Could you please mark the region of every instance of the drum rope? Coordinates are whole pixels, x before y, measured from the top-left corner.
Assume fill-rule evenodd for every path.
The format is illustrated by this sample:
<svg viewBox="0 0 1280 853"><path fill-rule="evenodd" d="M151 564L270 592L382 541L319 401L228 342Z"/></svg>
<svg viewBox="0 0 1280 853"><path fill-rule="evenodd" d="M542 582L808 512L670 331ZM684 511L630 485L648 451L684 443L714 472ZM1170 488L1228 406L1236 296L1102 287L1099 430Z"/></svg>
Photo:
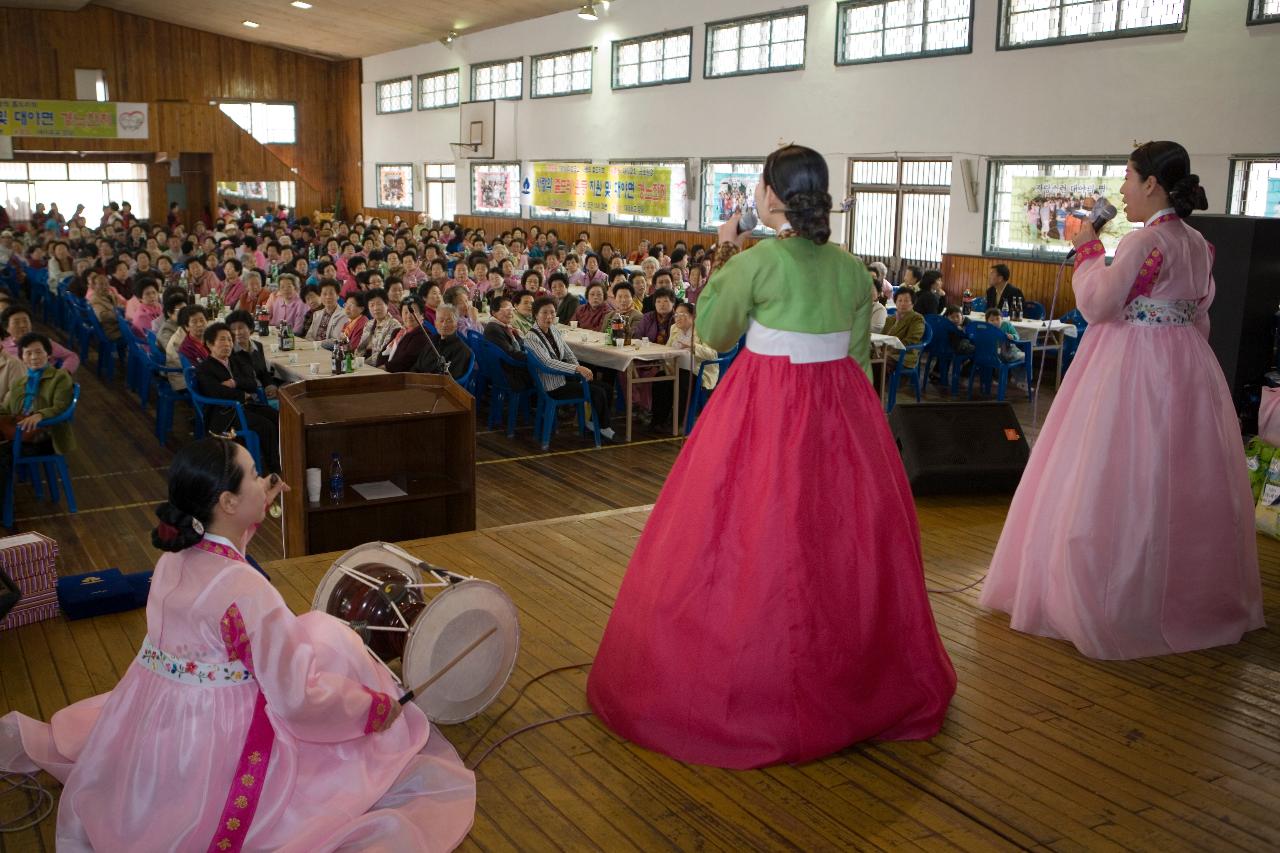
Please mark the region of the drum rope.
<svg viewBox="0 0 1280 853"><path fill-rule="evenodd" d="M14 818L0 823L0 833L14 833L31 829L45 820L54 810L56 801L54 796L34 775L21 773L0 773L0 780L7 784L10 790L25 791L30 808L26 812Z"/></svg>
<svg viewBox="0 0 1280 853"><path fill-rule="evenodd" d="M590 661L552 668L530 679L518 692L514 699L494 718L463 755L464 763L504 717L514 708L530 687L547 676L564 671L589 668L594 662ZM542 721L524 727L505 736L487 749L470 769L474 770L497 747L511 738L533 728L543 725L590 714L590 711L578 711L564 716Z"/></svg>

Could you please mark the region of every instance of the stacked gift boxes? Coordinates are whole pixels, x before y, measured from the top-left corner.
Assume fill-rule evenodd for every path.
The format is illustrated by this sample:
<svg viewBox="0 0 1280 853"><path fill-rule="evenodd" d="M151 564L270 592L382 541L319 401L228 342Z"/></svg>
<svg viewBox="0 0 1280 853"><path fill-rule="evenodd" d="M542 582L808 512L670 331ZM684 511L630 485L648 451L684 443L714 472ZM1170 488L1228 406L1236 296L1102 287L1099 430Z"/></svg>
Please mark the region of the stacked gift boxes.
<svg viewBox="0 0 1280 853"><path fill-rule="evenodd" d="M6 617L0 621L0 631L59 616L60 612L56 589L56 560L59 547L55 541L38 533L27 533L0 539L0 567L16 583L23 596Z"/></svg>

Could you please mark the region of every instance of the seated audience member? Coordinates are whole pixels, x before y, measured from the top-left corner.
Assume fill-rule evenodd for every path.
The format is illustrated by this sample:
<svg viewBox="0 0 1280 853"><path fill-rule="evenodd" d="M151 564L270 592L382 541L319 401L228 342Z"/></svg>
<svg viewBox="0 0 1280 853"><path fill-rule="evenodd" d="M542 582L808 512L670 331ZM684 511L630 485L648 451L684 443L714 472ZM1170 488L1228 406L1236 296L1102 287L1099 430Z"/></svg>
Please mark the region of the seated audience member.
<svg viewBox="0 0 1280 853"><path fill-rule="evenodd" d="M40 333L28 332L16 343L26 370L6 388L0 418L3 435L6 441L0 442L0 502L12 481L12 453L10 441L16 440L16 430L20 427L23 431L21 453L25 456L40 456L52 453L66 454L75 449L76 444L71 422L64 422L40 431L40 424L64 412L71 405L73 394L73 380L67 371L55 367L50 360L54 348L48 337Z"/></svg>
<svg viewBox="0 0 1280 853"><path fill-rule="evenodd" d="M116 313L116 307L125 307L124 301L107 276L100 274L95 274L90 276L90 287L87 299L108 339L115 341L120 340L122 332L119 325Z"/></svg>
<svg viewBox="0 0 1280 853"><path fill-rule="evenodd" d="M507 297L501 297L495 302L492 318L484 327L484 338L496 345L511 358L522 363L526 361L522 339L522 333L513 325L515 310L512 300ZM503 363L503 369L512 387L518 391L530 387L531 380L526 369Z"/></svg>
<svg viewBox="0 0 1280 853"><path fill-rule="evenodd" d="M280 381L272 372L261 343L253 340L254 318L246 311L233 311L227 317L225 321L233 336L233 350L231 359L241 373L251 372L262 387L268 399L275 399Z"/></svg>
<svg viewBox="0 0 1280 853"><path fill-rule="evenodd" d="M543 293L543 276L538 270L530 269L524 272L520 278L519 290L515 292L526 292L534 294L535 298ZM514 298L516 294L511 294Z"/></svg>
<svg viewBox="0 0 1280 853"><path fill-rule="evenodd" d="M340 340L354 352L358 350L359 346L363 343L364 335L367 329L369 317L366 311L367 295L360 292L356 292L347 297L343 305L343 311L346 321L341 329Z"/></svg>
<svg viewBox="0 0 1280 853"><path fill-rule="evenodd" d="M162 315L159 286L156 280L149 278L139 279L136 289L136 294L127 301L125 311L127 320L136 336L142 340L146 340L146 332L151 329L156 318Z"/></svg>
<svg viewBox="0 0 1280 853"><path fill-rule="evenodd" d="M534 322L533 307L536 296L526 291L517 294L513 322L520 334L525 335L532 327Z"/></svg>
<svg viewBox="0 0 1280 853"><path fill-rule="evenodd" d="M470 331L481 333L482 329L479 312L472 303L468 293L465 288L457 287L450 287L444 293L442 305L448 305L453 307L459 334L465 337L466 333Z"/></svg>
<svg viewBox="0 0 1280 853"><path fill-rule="evenodd" d="M887 309L884 303L881 289L873 281L872 286L872 297L870 319L870 332L873 334L878 334L882 332L888 318Z"/></svg>
<svg viewBox="0 0 1280 853"><path fill-rule="evenodd" d="M919 289L915 297L915 310L922 315L927 316L941 313L946 306L946 295L943 285L941 271L931 270L924 273L919 282ZM916 268L908 267L909 271Z"/></svg>
<svg viewBox="0 0 1280 853"><path fill-rule="evenodd" d="M313 341L332 341L337 339L346 323L347 319L341 306L338 304L340 285L336 279L326 278L321 281L319 288L320 308L312 312L310 324L305 335L306 339Z"/></svg>
<svg viewBox="0 0 1280 853"><path fill-rule="evenodd" d="M652 295L654 308L642 315L633 332L633 336L644 338L647 337L651 342L664 345L668 342L674 317L673 312L676 302L675 293L666 286L657 288Z"/></svg>
<svg viewBox="0 0 1280 853"><path fill-rule="evenodd" d="M298 296L298 280L292 273L280 275L278 282L278 288L272 303L270 321L273 328L278 328L282 323L289 326L296 335L304 334L303 322L309 310L307 304Z"/></svg>
<svg viewBox="0 0 1280 853"><path fill-rule="evenodd" d="M425 286L420 295L420 302L419 313L434 327L436 320L436 313L443 301L442 289L437 285L432 283Z"/></svg>
<svg viewBox="0 0 1280 853"><path fill-rule="evenodd" d="M948 338L950 346L953 352L960 355L972 355L975 350L975 345L964 330L965 321L962 310L957 306L948 306L945 310L945 317L955 328L948 331Z"/></svg>
<svg viewBox="0 0 1280 853"><path fill-rule="evenodd" d="M549 277L550 296L557 301L557 318L559 323L567 325L576 313L581 304L578 297L568 292L569 278L562 272L556 272Z"/></svg>
<svg viewBox="0 0 1280 853"><path fill-rule="evenodd" d="M392 315L384 290L378 289L365 292L366 304L370 320L358 345L354 347L355 354L365 356L371 364L377 365L384 351L391 342L395 334L403 328L398 318Z"/></svg>
<svg viewBox="0 0 1280 853"><path fill-rule="evenodd" d="M21 304L12 304L0 313L0 335L4 339L0 345L5 353L14 359L21 360L21 350L18 344L25 337L33 331L33 324L29 308ZM50 342L50 360L57 366L69 373L73 373L81 363L78 354L56 343Z"/></svg>
<svg viewBox="0 0 1280 853"><path fill-rule="evenodd" d="M130 264L126 256L121 256L109 265L112 271L110 278L112 286L122 299L128 299L133 293Z"/></svg>
<svg viewBox="0 0 1280 853"><path fill-rule="evenodd" d="M199 392L202 396L241 404L250 430L257 434L265 473L280 473L278 425L278 413L273 407L259 403L258 391L260 386L253 371L244 367L243 363L231 360L234 347L233 335L226 325L220 322L211 324L205 330L204 341L210 353L196 369L195 376ZM234 409L230 407L211 405L205 408L204 417L207 428L210 432L226 434L233 430L238 434L241 430L241 423Z"/></svg>
<svg viewBox="0 0 1280 853"><path fill-rule="evenodd" d="M1010 270L1006 264L1001 263L992 266L989 273L989 286L985 294L987 309L994 308L1003 312L1011 310L1015 299L1020 300L1024 298L1023 292L1009 282Z"/></svg>
<svg viewBox="0 0 1280 853"><path fill-rule="evenodd" d="M703 274L703 267L699 264L693 264L687 271L687 280L688 282L684 300L692 304L696 305L697 300L705 286L705 280Z"/></svg>
<svg viewBox="0 0 1280 853"><path fill-rule="evenodd" d="M877 261L867 265L868 270L872 273L873 282L881 292L883 298L886 300L893 298L894 289L891 281L889 281L887 267L881 262Z"/></svg>
<svg viewBox="0 0 1280 853"><path fill-rule="evenodd" d="M195 256L187 260L187 277L188 285L197 297L206 297L217 290L219 283L216 275L212 272L205 269L203 261Z"/></svg>
<svg viewBox="0 0 1280 853"><path fill-rule="evenodd" d="M924 336L926 324L923 316L913 310L912 292L902 289L895 297L896 314L888 318L881 333L898 338L903 344L908 346L920 343ZM916 350L906 353L903 365L909 369L916 365L919 355ZM901 351L887 347L888 368L892 368Z"/></svg>
<svg viewBox="0 0 1280 853"><path fill-rule="evenodd" d="M234 307L237 310L244 310L255 316L260 308L267 306L272 296L272 292L263 287L261 272L254 270L244 272L245 291Z"/></svg>
<svg viewBox="0 0 1280 853"><path fill-rule="evenodd" d="M605 388L594 380L592 370L580 364L576 356L568 346L556 324L556 304L554 298L545 295L536 299L534 308L535 324L524 340L525 345L545 365L556 370L579 374L586 380L586 388L592 408L600 420L600 435L611 442L614 438L614 432L609 426L609 414L608 395ZM540 381L549 396L560 399L578 396L583 392L580 383L568 383L562 373L540 372ZM530 365L530 370L537 370L534 366Z"/></svg>
<svg viewBox="0 0 1280 853"><path fill-rule="evenodd" d="M629 280L633 296L632 300L638 311L642 306L651 289L650 285L652 280L641 271L631 272Z"/></svg>
<svg viewBox="0 0 1280 853"><path fill-rule="evenodd" d="M453 287L460 286L466 288L469 294L484 293L487 289L487 281L481 286L485 289L478 290L478 285L472 278L469 263L465 258L459 258L453 268L453 274L447 283L447 287Z"/></svg>
<svg viewBox="0 0 1280 853"><path fill-rule="evenodd" d="M915 293L927 292L928 288L923 285L921 269L917 266L909 265L905 267L900 287L904 287ZM926 313L922 311L918 313Z"/></svg>
<svg viewBox="0 0 1280 853"><path fill-rule="evenodd" d="M166 349L169 339L180 327L178 321L178 314L188 303L187 296L184 291L177 290L166 294L163 305L163 320L155 331L157 345L162 351Z"/></svg>
<svg viewBox="0 0 1280 853"><path fill-rule="evenodd" d="M665 344L671 348L693 352L691 361L693 372L680 368L679 383L679 397L682 411L690 400L690 390L693 379L703 363L716 360L720 355L715 349L703 343L694 328L695 307L686 303L675 304L673 327ZM658 431L669 429L673 403L672 399L673 389L670 383L659 382L652 384L652 417L651 430ZM719 365L707 364L702 377L702 384L708 399L717 382L719 375Z"/></svg>
<svg viewBox="0 0 1280 853"><path fill-rule="evenodd" d="M208 357L208 351L203 342L203 336L208 324L206 309L198 305L186 305L178 314L179 328L169 339L166 349L166 366L173 368L182 368L180 356L185 356L193 366ZM181 372L172 372L167 375L174 391L182 391L186 389L185 381Z"/></svg>
<svg viewBox="0 0 1280 853"><path fill-rule="evenodd" d="M577 321L579 328L594 331L602 331L604 322L609 310L605 298L605 289L603 284L593 283L586 288L586 304L580 304L571 319Z"/></svg>
<svg viewBox="0 0 1280 853"><path fill-rule="evenodd" d="M373 364L393 373L412 371L423 350L428 348L428 334L424 326L424 302L420 297L411 294L404 297L399 305L400 321L402 328L385 349L381 359ZM429 285L438 292L438 287Z"/></svg>
<svg viewBox="0 0 1280 853"><path fill-rule="evenodd" d="M1006 336L1009 341L1000 347L997 354L1001 361L1008 363L1017 363L1025 360L1025 352L1012 342L1020 340L1017 328L1009 321L1002 318L1000 308L987 308L985 315L986 322L1000 329Z"/></svg>
<svg viewBox="0 0 1280 853"><path fill-rule="evenodd" d="M668 268L663 268L658 271L652 280L653 284L652 291L647 294L641 303L640 310L646 314L654 310L656 292L660 289L666 289L671 291L674 300L675 289L673 272Z"/></svg>
<svg viewBox="0 0 1280 853"><path fill-rule="evenodd" d="M399 305L407 293L402 276L394 274L388 277L386 281L386 288L389 304L394 305Z"/></svg>
<svg viewBox="0 0 1280 853"><path fill-rule="evenodd" d="M244 267L241 261L232 257L223 262L224 280L220 293L223 304L235 308L246 293L247 286L243 278Z"/></svg>
<svg viewBox="0 0 1280 853"><path fill-rule="evenodd" d="M604 330L609 329L615 316L621 316L625 325L625 330L633 336L635 327L644 316L635 307L633 285L626 283L615 284L613 291L612 308L606 315L604 322Z"/></svg>
<svg viewBox="0 0 1280 853"><path fill-rule="evenodd" d="M413 369L416 372L438 372L436 358L443 358L447 365L449 373L458 382L467 374L474 356L470 348L462 339L458 331L456 312L452 305L442 305L437 314L437 328L439 337L435 344L435 353L428 346L420 355Z"/></svg>

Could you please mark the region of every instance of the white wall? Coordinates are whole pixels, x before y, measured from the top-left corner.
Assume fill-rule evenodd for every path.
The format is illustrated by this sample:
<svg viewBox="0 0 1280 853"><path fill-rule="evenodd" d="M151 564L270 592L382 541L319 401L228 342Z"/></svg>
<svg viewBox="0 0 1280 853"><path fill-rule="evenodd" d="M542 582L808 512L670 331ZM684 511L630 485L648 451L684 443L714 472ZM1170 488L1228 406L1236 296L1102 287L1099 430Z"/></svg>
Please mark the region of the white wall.
<svg viewBox="0 0 1280 853"><path fill-rule="evenodd" d="M450 48L432 43L363 59L364 197L376 202L375 163L452 161L448 142L458 140L458 109L377 115L373 94L376 81L462 66L462 98L469 97L469 63L525 56L525 98L517 104L517 157L528 161L639 158L761 157L781 142L797 141L828 156L835 199L843 198L849 157L897 152L935 154L978 160L979 195L985 194L986 158L1012 155L1041 157L1127 154L1138 141L1168 138L1187 146L1208 193L1212 212L1225 211L1229 155L1280 152L1280 25L1246 27L1245 0L1193 0L1186 33L997 52L997 0L976 0L972 54L838 67L834 63L836 2L810 2L804 70L724 79L702 79L706 22L787 7L756 0L616 0L609 15L591 24L568 12L461 37ZM692 82L616 92L611 89L611 41L693 25ZM592 94L533 100L528 97L531 55L587 46L596 46ZM958 165L954 173L948 252L981 254L983 213L967 210ZM468 168L459 162L459 213L469 210ZM690 204L689 229L697 228L698 202ZM421 181L414 182L418 207L423 206ZM832 222L843 240L844 222Z"/></svg>

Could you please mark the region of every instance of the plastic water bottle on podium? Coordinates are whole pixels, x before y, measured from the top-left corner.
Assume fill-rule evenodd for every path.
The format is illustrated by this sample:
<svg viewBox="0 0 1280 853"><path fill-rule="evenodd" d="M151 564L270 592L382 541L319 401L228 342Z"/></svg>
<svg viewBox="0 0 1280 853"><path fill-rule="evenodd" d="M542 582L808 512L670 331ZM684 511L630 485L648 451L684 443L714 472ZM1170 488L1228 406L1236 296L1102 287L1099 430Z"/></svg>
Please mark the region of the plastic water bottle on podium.
<svg viewBox="0 0 1280 853"><path fill-rule="evenodd" d="M345 489L344 478L340 458L338 453L334 452L331 457L331 462L329 472L329 491L331 500L335 503L341 502L343 498Z"/></svg>

